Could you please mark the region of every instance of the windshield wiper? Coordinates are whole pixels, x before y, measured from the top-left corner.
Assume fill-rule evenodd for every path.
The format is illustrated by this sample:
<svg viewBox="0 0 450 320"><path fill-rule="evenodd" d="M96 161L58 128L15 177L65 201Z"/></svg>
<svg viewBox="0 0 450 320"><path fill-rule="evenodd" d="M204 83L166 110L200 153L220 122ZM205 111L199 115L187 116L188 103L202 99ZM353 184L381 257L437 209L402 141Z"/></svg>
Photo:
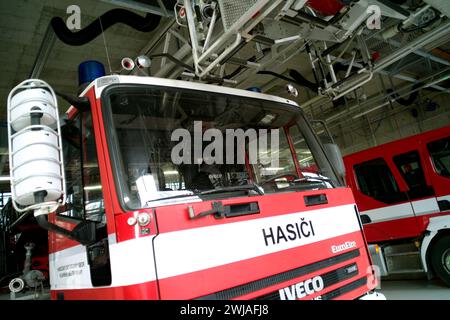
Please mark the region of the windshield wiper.
<svg viewBox="0 0 450 320"><path fill-rule="evenodd" d="M247 191L252 190L256 191L259 195L264 195L264 190L262 187L255 183L249 183L251 184L240 185L234 186L220 187L213 189L200 192L198 195L205 195L221 193L239 191Z"/></svg>
<svg viewBox="0 0 450 320"><path fill-rule="evenodd" d="M324 177L316 177L304 176L304 177L293 180L289 182L290 186L282 189L289 190L308 190L317 188L322 189L327 187L326 183L328 183L332 186L334 186L333 182L331 179Z"/></svg>
<svg viewBox="0 0 450 320"><path fill-rule="evenodd" d="M180 198L191 197L198 196L199 195L198 191L197 193L193 192L192 194L185 194L170 196L168 197L160 198L149 200L145 203L150 203L155 201L159 201L173 199Z"/></svg>
<svg viewBox="0 0 450 320"><path fill-rule="evenodd" d="M293 180L294 183L299 182L318 182L313 180L318 180L322 182L330 182L328 183L332 184L332 180L328 178L324 177L320 177L302 176L304 177Z"/></svg>
<svg viewBox="0 0 450 320"><path fill-rule="evenodd" d="M252 190L256 191L260 195L264 195L264 189L256 183L241 185L235 186L219 187L214 189L203 191L192 191L192 194L185 194L177 195L161 198L146 201L147 205L148 204L155 201L160 201L173 199L199 196L230 192L239 191L247 191Z"/></svg>

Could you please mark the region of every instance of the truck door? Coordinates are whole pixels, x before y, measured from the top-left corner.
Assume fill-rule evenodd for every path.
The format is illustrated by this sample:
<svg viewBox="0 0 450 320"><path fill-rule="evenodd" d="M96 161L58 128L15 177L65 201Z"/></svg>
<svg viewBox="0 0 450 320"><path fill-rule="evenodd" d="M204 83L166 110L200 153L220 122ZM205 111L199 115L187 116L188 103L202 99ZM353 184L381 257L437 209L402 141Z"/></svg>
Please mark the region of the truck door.
<svg viewBox="0 0 450 320"><path fill-rule="evenodd" d="M380 157L361 162L358 161L353 167L357 187L353 188L355 192L355 197L360 210L361 218L369 242L373 242L410 237L416 235L418 230L411 203L408 199L406 192L406 187L396 171L394 165L387 155L384 157Z"/></svg>
<svg viewBox="0 0 450 320"><path fill-rule="evenodd" d="M84 220L95 221L97 242L88 246L84 246L54 233L50 233L51 253L51 261L53 268L52 287L56 289L65 288L78 289L82 287L94 287L111 285L111 273L108 240L107 242L106 220L103 197L103 193L99 170L91 113L86 112L77 115L62 129L64 138L64 151L65 171L67 190L67 197L66 206L59 210L55 218L58 223L67 228L71 228ZM70 294L66 292L66 298L71 298Z"/></svg>
<svg viewBox="0 0 450 320"><path fill-rule="evenodd" d="M450 136L441 138L434 138L425 142L423 146L424 158L427 159L426 164L429 168L429 172L431 181L436 194L436 198L440 213L441 212L450 212Z"/></svg>
<svg viewBox="0 0 450 320"><path fill-rule="evenodd" d="M393 162L395 163L396 167L409 189L407 192L408 198L411 203L414 214L418 219L421 216L435 213L439 211L439 207L435 196L435 192L431 182L431 178L423 163L423 157L419 152L420 149L415 150L393 156ZM421 225L419 219L418 221L419 225Z"/></svg>

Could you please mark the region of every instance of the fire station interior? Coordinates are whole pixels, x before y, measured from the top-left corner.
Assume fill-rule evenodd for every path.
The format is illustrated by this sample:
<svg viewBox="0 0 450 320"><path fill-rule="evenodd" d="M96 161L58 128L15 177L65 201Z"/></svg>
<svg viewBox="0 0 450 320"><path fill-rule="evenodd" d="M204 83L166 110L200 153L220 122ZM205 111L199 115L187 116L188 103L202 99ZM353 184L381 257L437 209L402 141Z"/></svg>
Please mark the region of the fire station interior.
<svg viewBox="0 0 450 320"><path fill-rule="evenodd" d="M52 281L49 263L49 231L38 224L33 210L21 211L13 202L11 180L8 96L17 85L28 79L41 79L55 89L61 121L70 105L83 104L76 98L94 79L86 75L87 68L94 66L101 75L156 77L246 90L256 94L263 93L291 100L298 104L311 128L323 144L331 142L339 147L343 172L341 184L352 189L368 248L376 253L380 281L376 290L390 300L450 300L450 2L438 0L73 0L0 0L0 270L0 299L49 299ZM172 165L169 147L174 147L169 134L181 124L202 120L205 125L221 123L236 128L255 127L261 129L282 128L298 142L304 139L285 128L297 120L282 110L269 113L261 103L242 111L228 99L217 98L212 94L185 95L182 87L164 92L136 91L128 94L110 93L111 115L105 126L107 134L114 127L114 139L107 142L120 145L122 173L117 179L124 182L123 192L131 209L145 204L137 191L134 175L143 170L153 173L160 193L169 196L186 189L205 191L217 186L232 187L249 178L238 174L246 169L244 163L204 169L202 177L195 177L191 167ZM88 154L82 166L90 186L84 188L89 199L84 208L88 220L104 223L99 164L88 156L97 152L95 142L87 137L96 132L93 124L82 126L73 125L61 130L67 142L63 140L68 201L76 215L76 188L80 162L73 155L80 147L79 141L70 143L70 138L82 134ZM96 281L100 285L111 284L110 273L101 271L105 248L97 243L89 248L91 272L99 262ZM316 173L303 152L297 152L296 169ZM290 181L288 177L275 186L267 181L255 179L266 193ZM281 153L280 167L288 168L287 153ZM150 160L140 161L141 154L158 155ZM432 219L438 217L441 221L436 230ZM334 186L315 182L319 189Z"/></svg>

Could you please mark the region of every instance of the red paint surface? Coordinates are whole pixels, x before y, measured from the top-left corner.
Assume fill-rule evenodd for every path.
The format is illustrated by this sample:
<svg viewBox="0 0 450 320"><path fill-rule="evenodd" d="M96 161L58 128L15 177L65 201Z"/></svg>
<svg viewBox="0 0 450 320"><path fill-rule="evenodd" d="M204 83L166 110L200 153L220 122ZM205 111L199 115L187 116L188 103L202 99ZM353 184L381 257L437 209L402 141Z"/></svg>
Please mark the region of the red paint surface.
<svg viewBox="0 0 450 320"><path fill-rule="evenodd" d="M346 241L356 241L361 253L359 257L317 272L270 287L239 298L252 298L267 293L336 268L354 261L358 264L361 275L364 275L369 262L362 233L358 231L321 242L216 267L179 276L146 283L119 287L101 287L95 288L52 291L52 298L57 298L57 292L63 292L65 299L176 299L193 298L242 284L324 259L333 256L330 247ZM187 204L157 207L152 210L137 210L137 214L144 212L152 213L149 236L169 232L244 221L338 206L352 204L354 200L350 188L338 188L312 191L282 193L222 200L223 205L258 202L260 210L260 214L223 219L216 219L212 216L193 220L188 217ZM92 114L106 215L109 235L114 235L117 242L130 241L142 235L136 232L135 226L128 225L128 219L135 216L135 212L126 212L120 205L111 164L100 100L95 98L94 87L86 93L92 103ZM64 237L50 233L50 252L56 252L79 244ZM304 195L326 194L329 203L313 206L305 206ZM211 201L190 203L196 213L211 209ZM74 224L56 220L53 214L50 220L69 229L73 228ZM330 291L356 279L350 279L326 289ZM347 297L356 297L367 291L359 289Z"/></svg>
<svg viewBox="0 0 450 320"><path fill-rule="evenodd" d="M360 249L360 256L318 271L245 295L239 298L248 299L266 294L335 269L356 262L361 276L366 274L366 270L369 265L364 242L360 231L303 246L269 254L208 269L159 280L161 299L189 299L199 297L230 288L312 263L344 253L345 251L334 254L331 250L331 246L341 244L347 241L353 241L357 243L356 247ZM326 289L330 291L335 287L340 287L346 283L342 282Z"/></svg>
<svg viewBox="0 0 450 320"><path fill-rule="evenodd" d="M409 204L411 201L405 201L389 204L376 200L362 193L357 183L356 177L353 168L357 164L378 158L383 158L388 165L401 191L404 192L408 191L408 186L393 161L394 156L412 151L418 151L421 159L421 164L425 177L427 185L432 186L435 192L435 196L418 199L414 199L413 201L421 200L444 196L450 194L450 178L445 177L438 174L435 169L427 149L427 144L434 141L450 136L450 125L442 128L430 131L388 143L346 156L344 159L346 170L346 180L349 186L351 187L359 210L362 211L378 209L400 204ZM429 218L438 215L450 214L450 210L441 212L437 211L426 215L422 215L388 221L363 225L369 243L373 242L386 241L397 239L418 237L422 235L426 229L428 224Z"/></svg>
<svg viewBox="0 0 450 320"><path fill-rule="evenodd" d="M318 11L322 14L326 16L334 15L338 13L344 6L340 1L336 0L309 0L308 2L308 6Z"/></svg>

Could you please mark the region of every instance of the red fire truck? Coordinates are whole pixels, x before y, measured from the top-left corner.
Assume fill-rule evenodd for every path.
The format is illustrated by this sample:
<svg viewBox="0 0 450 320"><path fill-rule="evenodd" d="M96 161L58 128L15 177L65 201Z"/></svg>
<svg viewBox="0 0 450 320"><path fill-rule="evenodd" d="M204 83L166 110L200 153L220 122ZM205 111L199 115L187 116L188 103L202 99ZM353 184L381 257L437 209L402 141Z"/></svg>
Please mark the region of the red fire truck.
<svg viewBox="0 0 450 320"><path fill-rule="evenodd" d="M298 105L290 100L254 92L197 83L148 77L113 75L97 78L86 88L79 98L73 99L63 122L57 119L58 112L48 108L58 104L53 89L41 80L28 80L13 89L8 100L8 114L12 194L17 210L33 210L39 224L49 231L51 295L53 299L376 299L385 298L372 290L377 284L351 188L344 187L335 156L319 141ZM279 164L250 163L252 137L230 150L225 148L226 163L211 163L204 155L219 136L240 130L256 132L256 139L274 129L278 134L279 147L274 148L271 139L265 148L257 148L258 156L276 155ZM182 156L189 161L177 164L173 160L174 150L180 146L176 131L193 133L192 144L186 144ZM215 144L216 155L226 146ZM244 161L233 161L243 154Z"/></svg>
<svg viewBox="0 0 450 320"><path fill-rule="evenodd" d="M446 284L450 286L450 126L448 126L375 147L344 157L347 175L347 183L352 188L359 209L367 240L371 245L374 263L380 266L382 275L426 272L431 277L435 275L442 279Z"/></svg>

